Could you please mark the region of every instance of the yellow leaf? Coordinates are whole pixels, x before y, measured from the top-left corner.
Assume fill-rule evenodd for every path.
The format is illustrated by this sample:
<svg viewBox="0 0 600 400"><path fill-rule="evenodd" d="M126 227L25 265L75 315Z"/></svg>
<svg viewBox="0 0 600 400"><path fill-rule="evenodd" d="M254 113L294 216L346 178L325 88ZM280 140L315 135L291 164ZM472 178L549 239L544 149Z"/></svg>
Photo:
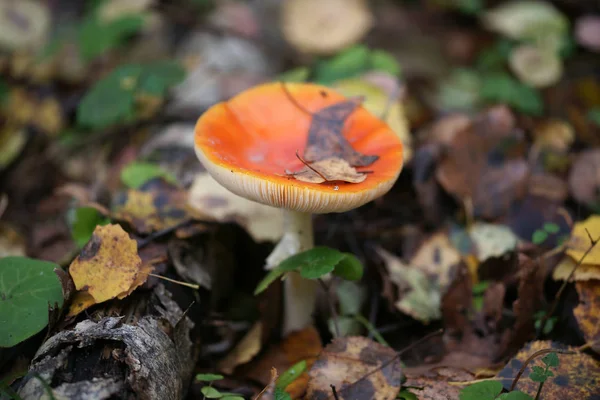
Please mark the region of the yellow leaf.
<svg viewBox="0 0 600 400"><path fill-rule="evenodd" d="M88 292L84 291L79 291L74 294L67 317L73 317L77 315L86 309L96 304L96 302L92 296Z"/></svg>
<svg viewBox="0 0 600 400"><path fill-rule="evenodd" d="M586 282L577 282L576 287L579 297L580 303L573 311L575 317L582 331L587 342L595 352L600 354L600 281L596 280L590 280Z"/></svg>
<svg viewBox="0 0 600 400"><path fill-rule="evenodd" d="M576 224L573 229L571 240L570 239L566 253L575 260L579 260L591 245L589 234L593 240L597 240L600 236L600 215L592 215L586 220ZM585 264L600 265L600 246L595 246L589 253L583 261Z"/></svg>
<svg viewBox="0 0 600 400"><path fill-rule="evenodd" d="M600 267L596 265L582 264L576 269L573 279L575 281L584 281L594 279L600 279ZM571 258L567 256L557 265L553 272L553 280L566 280L575 266L577 262Z"/></svg>
<svg viewBox="0 0 600 400"><path fill-rule="evenodd" d="M111 224L104 226L97 226L90 240L70 266L69 271L77 290L87 291L94 299L98 303L114 298L129 290L134 284L142 266L142 262L137 251L137 243L118 225Z"/></svg>

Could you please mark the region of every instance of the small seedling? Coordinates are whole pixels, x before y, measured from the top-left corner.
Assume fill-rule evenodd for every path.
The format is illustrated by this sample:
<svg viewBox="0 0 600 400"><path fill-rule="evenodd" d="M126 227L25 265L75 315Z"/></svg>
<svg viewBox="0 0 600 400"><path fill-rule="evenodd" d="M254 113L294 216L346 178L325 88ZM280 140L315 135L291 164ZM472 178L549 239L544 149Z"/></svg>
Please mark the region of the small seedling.
<svg viewBox="0 0 600 400"><path fill-rule="evenodd" d="M548 237L552 234L556 234L560 231L560 227L555 223L545 223L542 228L535 231L532 236L532 242L537 245L541 244L546 241Z"/></svg>
<svg viewBox="0 0 600 400"><path fill-rule="evenodd" d="M225 377L223 375L215 374L199 374L195 376L197 381L208 382L208 385L203 387L200 392L203 394L203 399L210 399L233 400L244 400L244 397L238 394L233 393L221 392L217 388L212 387L212 383L219 380L223 379Z"/></svg>
<svg viewBox="0 0 600 400"><path fill-rule="evenodd" d="M546 335L550 334L554 328L559 317L552 317L548 318L544 325L543 330L541 329L541 325L547 311L542 310L534 314L535 326L536 331L538 332L542 331L543 334Z"/></svg>

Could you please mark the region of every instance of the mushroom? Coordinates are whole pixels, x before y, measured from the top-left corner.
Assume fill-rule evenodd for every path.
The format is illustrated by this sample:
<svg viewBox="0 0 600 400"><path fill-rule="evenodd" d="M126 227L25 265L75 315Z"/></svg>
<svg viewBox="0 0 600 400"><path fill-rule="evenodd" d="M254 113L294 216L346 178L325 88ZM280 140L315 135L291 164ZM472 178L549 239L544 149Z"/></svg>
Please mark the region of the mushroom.
<svg viewBox="0 0 600 400"><path fill-rule="evenodd" d="M343 212L359 207L387 193L398 178L403 165L403 146L396 133L384 122L358 105L343 124L343 135L355 152L376 156L374 162L367 166L366 179L359 183L326 180L320 183L305 182L295 178L289 171L298 171L309 164L300 156L306 150L310 127L314 118L307 111L314 114L326 107L348 101L344 96L324 86L306 83L286 84L287 91L278 83L266 83L247 90L227 101L214 105L199 118L195 130L195 149L198 157L208 172L225 188L238 195L263 204L284 209L284 235L266 261L267 269L272 269L286 258L313 247L313 234L311 214ZM284 289L284 334L311 325L316 296L316 281L303 279L297 272L289 272L285 278Z"/></svg>

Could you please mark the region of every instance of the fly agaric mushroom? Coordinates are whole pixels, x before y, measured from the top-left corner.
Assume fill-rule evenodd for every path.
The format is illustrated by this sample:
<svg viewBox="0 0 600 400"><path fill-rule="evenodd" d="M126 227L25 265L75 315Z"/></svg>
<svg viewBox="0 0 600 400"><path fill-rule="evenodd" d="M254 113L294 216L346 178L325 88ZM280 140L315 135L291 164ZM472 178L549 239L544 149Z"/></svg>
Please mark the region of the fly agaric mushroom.
<svg viewBox="0 0 600 400"><path fill-rule="evenodd" d="M197 155L208 172L224 187L238 195L257 202L284 209L284 236L267 259L267 268L271 269L290 256L313 247L312 213L344 212L358 207L387 193L398 178L403 165L403 146L397 135L381 120L357 104L352 105L347 119L336 122L314 115L320 111L337 105L352 104L340 94L326 87L313 84L291 84L267 83L247 90L227 101L214 105L199 118L195 130L195 147ZM322 179L318 183L301 180L295 173L311 167L311 163L303 160L300 154L307 154L308 143L315 133L314 124L317 119L327 126L318 132L318 143L310 148L312 155L321 152L331 157L342 142L352 157L364 155L369 161L366 172L354 171L357 176L364 175L354 183ZM288 272L284 286L284 333L304 328L311 323L315 302L317 285L315 281L305 279L295 272ZM338 163L352 164L333 158Z"/></svg>

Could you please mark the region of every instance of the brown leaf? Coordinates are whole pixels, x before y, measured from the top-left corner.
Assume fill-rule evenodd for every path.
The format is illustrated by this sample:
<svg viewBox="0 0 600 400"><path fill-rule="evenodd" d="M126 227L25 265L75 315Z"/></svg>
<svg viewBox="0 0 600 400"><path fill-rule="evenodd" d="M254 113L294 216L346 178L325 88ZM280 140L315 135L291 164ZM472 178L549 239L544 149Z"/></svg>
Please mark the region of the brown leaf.
<svg viewBox="0 0 600 400"><path fill-rule="evenodd" d="M256 360L243 367L240 373L248 378L255 380L267 386L269 380L268 369L273 367L282 372L286 370L295 364L303 360L307 361L307 371L311 368L314 362L322 350L322 346L320 336L318 332L314 327L310 326L302 330L293 332L286 336L280 343L270 346L264 354ZM309 378L308 372L304 372L286 388L286 392L294 399L301 398L305 393Z"/></svg>
<svg viewBox="0 0 600 400"><path fill-rule="evenodd" d="M218 369L227 374L231 374L237 366L247 363L258 354L261 349L262 343L262 324L260 321L255 323L252 327L228 355L218 363Z"/></svg>
<svg viewBox="0 0 600 400"><path fill-rule="evenodd" d="M600 382L600 362L586 354L577 352L576 354L558 354L560 362L558 367L550 368L554 375L547 380L541 393L541 399L566 399L589 400L597 399ZM575 348L564 346L556 342L546 341L535 341L529 343L512 359L506 365L498 374L505 389L509 390L515 377L527 358L537 351L550 348L555 349L575 351ZM541 359L536 359L529 363L515 388L534 397L540 384L527 378L532 370L532 366L543 366Z"/></svg>
<svg viewBox="0 0 600 400"><path fill-rule="evenodd" d="M307 162L312 163L332 158L341 159L347 161L349 165L354 167L361 166L368 166L377 160L380 156L374 155L370 156L361 154L353 149L351 145L343 135L344 126L345 122L352 113L359 105L358 101L347 101L327 107L314 114L310 125L306 149L304 152L304 158Z"/></svg>
<svg viewBox="0 0 600 400"><path fill-rule="evenodd" d="M576 282L576 288L579 295L580 304L573 310L574 315L578 322L580 329L583 331L586 342L590 343L591 347L596 353L600 354L600 281L596 280Z"/></svg>
<svg viewBox="0 0 600 400"><path fill-rule="evenodd" d="M469 381L473 379L474 375L467 372L461 368L451 368L441 367L420 376L409 373L409 370L406 371L407 379L403 386L407 387L411 387L411 391L417 396L419 400L438 400L459 399L460 386L450 385L450 382L456 382Z"/></svg>
<svg viewBox="0 0 600 400"><path fill-rule="evenodd" d="M337 338L325 348L309 372L310 378L307 391L307 398L318 400L332 398L332 390L331 385L335 386L339 400L362 399L387 400L395 398L400 389L402 374L400 360L394 350L364 337L357 336L355 337Z"/></svg>
<svg viewBox="0 0 600 400"><path fill-rule="evenodd" d="M366 178L368 174L357 172L355 168L350 166L344 159L336 158L329 158L324 160L318 161L305 166L302 170L291 174L295 179L305 182L316 183L320 183L332 181L338 181L354 183L358 183L363 182Z"/></svg>

